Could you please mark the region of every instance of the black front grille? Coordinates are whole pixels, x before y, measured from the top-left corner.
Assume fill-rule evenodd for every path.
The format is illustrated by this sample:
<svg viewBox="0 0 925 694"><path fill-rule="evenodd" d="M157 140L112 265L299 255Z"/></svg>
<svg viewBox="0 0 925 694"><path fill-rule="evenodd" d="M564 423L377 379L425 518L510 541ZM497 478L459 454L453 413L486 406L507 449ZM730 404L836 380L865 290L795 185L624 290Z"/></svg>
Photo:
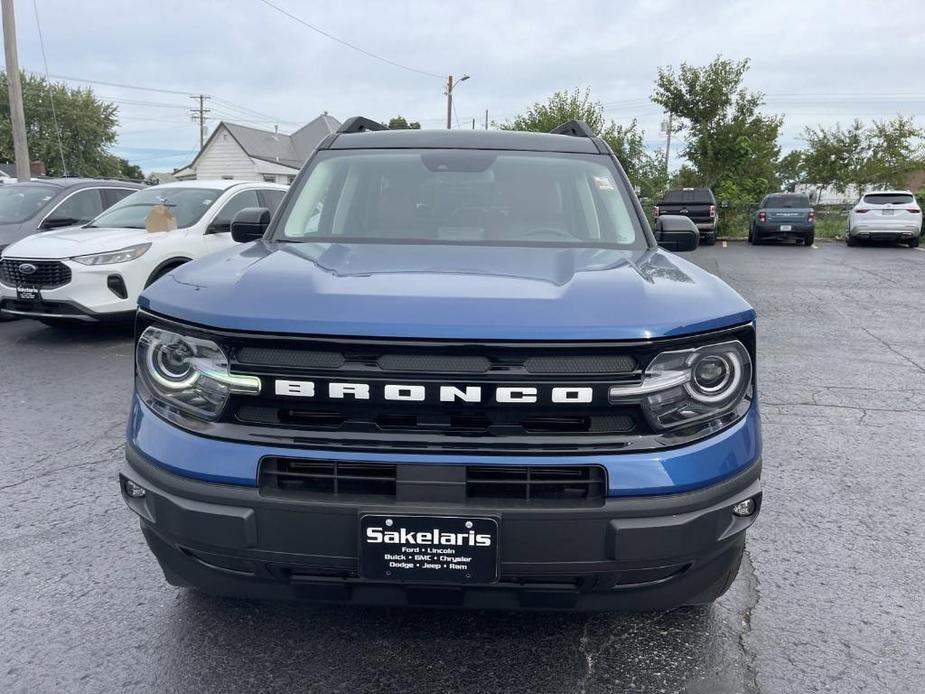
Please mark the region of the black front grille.
<svg viewBox="0 0 925 694"><path fill-rule="evenodd" d="M260 396L235 396L225 411L224 423L253 428L275 428L296 443L329 448L530 452L579 450L586 443L618 449L626 443L613 439L650 433L638 406L611 405L606 398L611 384L637 382L648 357L646 351L598 343L573 344L487 343L459 341L293 338L239 341L231 337L232 370L262 376L263 387ZM536 388L536 402L528 403L500 401L497 388ZM593 390L591 402L554 402L553 391L569 388ZM329 388L336 383L360 384L369 389L369 397L333 397ZM277 381L312 382L313 395L298 397L277 388ZM405 399L387 398L386 386L427 390L423 397L410 397L412 390L402 390ZM460 395L476 389L479 398L471 401ZM455 389L454 394L443 400L442 388Z"/></svg>
<svg viewBox="0 0 925 694"><path fill-rule="evenodd" d="M602 504L607 492L606 472L602 466L591 465L517 466L513 465L422 465L293 458L272 456L261 459L259 474L259 486L262 494L308 498L336 498L344 500L390 500L482 505L488 502L493 507L535 505L558 507L581 507Z"/></svg>
<svg viewBox="0 0 925 694"><path fill-rule="evenodd" d="M606 477L604 469L598 466L467 466L467 499L504 499L530 501L550 501L600 503L606 494Z"/></svg>
<svg viewBox="0 0 925 694"><path fill-rule="evenodd" d="M72 277L71 270L67 265L58 261L47 261L4 258L0 262L0 280L9 287L23 286L48 289L60 287L69 283ZM22 265L33 266L36 270L30 273L24 272L20 269Z"/></svg>

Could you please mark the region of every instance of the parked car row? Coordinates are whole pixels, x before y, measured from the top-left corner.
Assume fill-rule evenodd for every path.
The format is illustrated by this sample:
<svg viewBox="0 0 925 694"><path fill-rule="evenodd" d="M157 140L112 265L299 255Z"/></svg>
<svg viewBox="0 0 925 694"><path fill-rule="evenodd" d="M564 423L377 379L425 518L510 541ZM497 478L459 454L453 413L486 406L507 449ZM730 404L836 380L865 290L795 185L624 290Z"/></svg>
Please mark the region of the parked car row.
<svg viewBox="0 0 925 694"><path fill-rule="evenodd" d="M0 187L0 213L15 221L17 209L24 218L10 235L25 236L5 247L0 258L0 310L4 315L34 318L51 325L130 319L134 314L139 293L148 285L185 262L234 245L229 229L234 214L247 207L276 210L288 186L270 183L221 180L179 182L145 188L109 186L97 181L92 187L81 183L57 203L46 200L43 206L31 199L38 184L11 184ZM122 196L104 211L93 206L97 203L109 200ZM45 214L34 228L40 232L26 235L41 214ZM92 192L94 200L79 200ZM71 223L60 229L65 218ZM77 198L81 205L69 204Z"/></svg>
<svg viewBox="0 0 925 694"><path fill-rule="evenodd" d="M912 248L919 246L923 230L922 211L911 191L878 191L864 194L849 212L845 240L848 246L855 246L864 241L903 243ZM755 245L770 241L793 239L808 247L814 245L816 214L808 194L781 192L765 196L756 211L751 215L748 232L748 242ZM701 233L701 244L708 245L715 243L716 234L717 206L712 191L706 188L685 188L667 191L654 208L655 219L667 214L687 216L696 224Z"/></svg>

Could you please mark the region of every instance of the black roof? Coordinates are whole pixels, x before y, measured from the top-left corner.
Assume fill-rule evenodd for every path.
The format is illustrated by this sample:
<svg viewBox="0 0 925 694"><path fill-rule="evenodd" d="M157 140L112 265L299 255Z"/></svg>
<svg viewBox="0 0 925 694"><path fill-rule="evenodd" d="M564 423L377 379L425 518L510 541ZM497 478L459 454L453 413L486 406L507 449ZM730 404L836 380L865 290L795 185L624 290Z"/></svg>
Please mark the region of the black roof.
<svg viewBox="0 0 925 694"><path fill-rule="evenodd" d="M387 130L339 134L322 144L320 148L337 149L484 149L534 151L596 154L600 151L595 139L565 135L529 132L489 130L450 130L430 129L426 130Z"/></svg>

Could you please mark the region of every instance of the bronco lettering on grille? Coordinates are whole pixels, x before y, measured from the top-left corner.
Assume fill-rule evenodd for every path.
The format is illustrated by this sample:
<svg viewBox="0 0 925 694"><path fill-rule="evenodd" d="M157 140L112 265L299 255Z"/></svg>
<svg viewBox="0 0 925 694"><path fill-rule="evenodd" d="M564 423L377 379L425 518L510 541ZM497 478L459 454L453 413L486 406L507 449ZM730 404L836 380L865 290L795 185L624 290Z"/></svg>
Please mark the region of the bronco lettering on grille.
<svg viewBox="0 0 925 694"><path fill-rule="evenodd" d="M370 384L353 382L328 382L325 388L319 388L314 381L282 380L278 378L275 382L275 395L315 399L321 391L330 399L370 400L374 396L389 401L421 402L431 400L450 403L454 402L479 403L484 401L486 388L472 385L458 386L445 385L431 386L416 384L384 384L374 393ZM505 404L530 404L539 402L538 388L530 386L492 386L495 402ZM558 386L550 388L549 401L555 404L590 403L593 399L593 388L585 386Z"/></svg>

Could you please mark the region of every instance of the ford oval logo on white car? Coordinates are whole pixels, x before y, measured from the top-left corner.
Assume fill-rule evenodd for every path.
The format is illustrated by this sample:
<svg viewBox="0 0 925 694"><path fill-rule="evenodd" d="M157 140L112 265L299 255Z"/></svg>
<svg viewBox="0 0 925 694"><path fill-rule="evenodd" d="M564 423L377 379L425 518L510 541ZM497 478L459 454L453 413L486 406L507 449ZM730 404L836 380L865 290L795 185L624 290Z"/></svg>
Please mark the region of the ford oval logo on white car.
<svg viewBox="0 0 925 694"><path fill-rule="evenodd" d="M37 273L37 266L31 263L23 263L18 266L18 270L21 274L26 275L31 275Z"/></svg>

